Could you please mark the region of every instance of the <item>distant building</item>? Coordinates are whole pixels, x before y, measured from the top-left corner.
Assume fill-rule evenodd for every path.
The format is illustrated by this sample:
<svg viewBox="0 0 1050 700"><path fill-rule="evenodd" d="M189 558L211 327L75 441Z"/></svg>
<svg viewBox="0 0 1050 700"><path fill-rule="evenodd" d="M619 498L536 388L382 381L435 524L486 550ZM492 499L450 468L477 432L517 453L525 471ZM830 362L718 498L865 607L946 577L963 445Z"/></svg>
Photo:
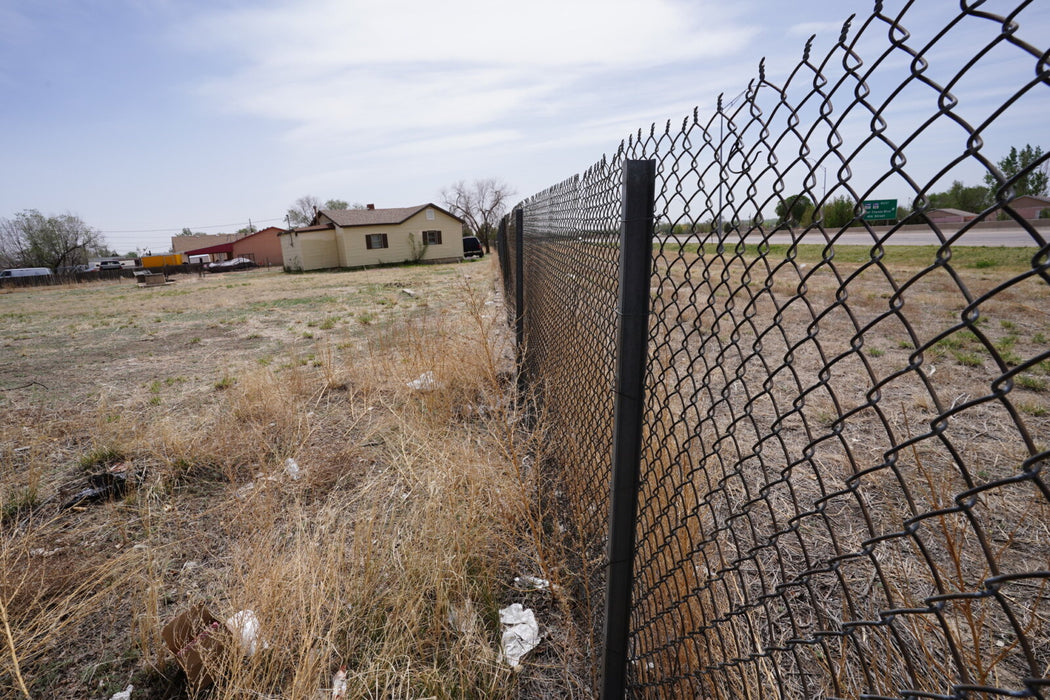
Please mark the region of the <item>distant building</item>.
<svg viewBox="0 0 1050 700"><path fill-rule="evenodd" d="M280 228L271 226L254 233L238 239L232 242L232 258L245 257L250 259L260 266L283 265L283 259L281 242L279 236L287 231Z"/></svg>
<svg viewBox="0 0 1050 700"><path fill-rule="evenodd" d="M937 224L958 223L964 223L975 220L978 216L976 213L950 208L938 208L925 211L925 218L931 223Z"/></svg>
<svg viewBox="0 0 1050 700"><path fill-rule="evenodd" d="M402 208L376 209L371 204L365 209L319 210L309 225L279 234L285 268L291 270L362 267L422 260L429 262L455 261L463 258L462 220L432 203Z"/></svg>
<svg viewBox="0 0 1050 700"><path fill-rule="evenodd" d="M1032 195L1023 195L1012 200L1009 205L1011 209L1018 213L1023 219L1035 219L1039 218L1042 211L1050 209L1050 199L1044 197Z"/></svg>
<svg viewBox="0 0 1050 700"><path fill-rule="evenodd" d="M177 254L200 248L208 247L222 244L231 243L237 239L237 234L217 234L213 235L203 234L196 234L189 236L175 236L171 237L172 247L172 252Z"/></svg>

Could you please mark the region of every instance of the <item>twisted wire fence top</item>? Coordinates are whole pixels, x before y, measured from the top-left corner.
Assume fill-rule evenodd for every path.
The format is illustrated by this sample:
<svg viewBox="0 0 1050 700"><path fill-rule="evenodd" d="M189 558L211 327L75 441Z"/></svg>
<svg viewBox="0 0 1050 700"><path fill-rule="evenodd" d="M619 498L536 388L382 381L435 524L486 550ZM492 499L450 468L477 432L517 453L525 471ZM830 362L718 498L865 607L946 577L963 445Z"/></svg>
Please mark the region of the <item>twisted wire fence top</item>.
<svg viewBox="0 0 1050 700"><path fill-rule="evenodd" d="M995 163L1016 124L1050 105L1047 39L1024 31L1034 3L907 3L891 13L879 1L870 16L845 22L838 42L820 59L806 46L801 63L776 83L763 66L743 94L702 119L698 110L681 123L634 133L610 159L524 202L526 371L548 415L551 472L595 629L600 629L615 346L620 173L624 159L655 158L658 171L646 413L629 678L637 697L798 697L947 698L1050 696L1050 451L1050 251L1046 228L1024 216L1017 188L1027 176L1047 170L1047 154L1007 178ZM976 173L992 175L992 201L967 221L942 225L930 211L929 195ZM992 251L965 249L967 237L999 220L1030 239L1024 262L1003 273ZM899 193L907 218L892 225L872 226L861 202ZM894 245L918 229L935 244L918 250Z"/></svg>

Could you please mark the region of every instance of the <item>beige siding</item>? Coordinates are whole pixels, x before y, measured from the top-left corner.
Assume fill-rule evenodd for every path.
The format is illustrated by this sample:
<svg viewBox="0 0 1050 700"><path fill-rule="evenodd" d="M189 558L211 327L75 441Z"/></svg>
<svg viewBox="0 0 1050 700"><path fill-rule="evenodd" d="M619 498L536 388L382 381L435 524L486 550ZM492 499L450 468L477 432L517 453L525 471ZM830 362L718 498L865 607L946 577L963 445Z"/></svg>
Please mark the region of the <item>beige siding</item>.
<svg viewBox="0 0 1050 700"><path fill-rule="evenodd" d="M436 209L432 209L435 219L427 220L425 208L400 225L359 226L338 229L343 267L353 267L395 263L413 260L416 256L412 245L422 246L422 232L426 230L441 230L442 244L426 246L422 260L442 260L462 258L462 227L459 221ZM366 235L386 233L389 248L373 250L366 249Z"/></svg>
<svg viewBox="0 0 1050 700"><path fill-rule="evenodd" d="M291 270L309 270L330 268L340 266L337 246L334 231L319 231L317 232L293 233L281 236L282 252L285 266Z"/></svg>

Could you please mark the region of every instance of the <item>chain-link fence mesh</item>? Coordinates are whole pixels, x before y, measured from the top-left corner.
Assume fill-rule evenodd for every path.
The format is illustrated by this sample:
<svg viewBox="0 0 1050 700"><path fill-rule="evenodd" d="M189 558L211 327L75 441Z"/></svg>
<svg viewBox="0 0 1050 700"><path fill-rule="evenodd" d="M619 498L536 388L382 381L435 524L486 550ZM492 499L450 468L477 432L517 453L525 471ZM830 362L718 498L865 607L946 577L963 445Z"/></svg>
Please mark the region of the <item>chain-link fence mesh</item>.
<svg viewBox="0 0 1050 700"><path fill-rule="evenodd" d="M713 114L631 136L613 158L523 203L523 250L514 249L512 230L501 236L503 270L524 254L524 296L513 310L525 320L524 372L542 404L553 472L581 570L581 590L598 639L601 625L613 409L621 171L626 159L655 159L657 167L649 353L628 676L630 694L639 697L786 698L835 697L906 698L1050 697L1050 492L1046 476L1050 439L1050 246L1035 209L1050 202L1020 195L1022 188L1047 170L1047 154L1004 174L985 142L1006 143L1017 123L1050 107L1048 52L1023 30L1033 3L1021 2L994 14L980 3L910 5L891 15L879 2L869 18L846 24L836 45L818 62L809 53L779 86L761 73L736 100L720 102ZM990 174L990 195L972 215L933 212L929 196L976 172ZM863 203L886 193L905 193L889 224L865 219ZM1017 250L968 247L983 234L1021 237Z"/></svg>

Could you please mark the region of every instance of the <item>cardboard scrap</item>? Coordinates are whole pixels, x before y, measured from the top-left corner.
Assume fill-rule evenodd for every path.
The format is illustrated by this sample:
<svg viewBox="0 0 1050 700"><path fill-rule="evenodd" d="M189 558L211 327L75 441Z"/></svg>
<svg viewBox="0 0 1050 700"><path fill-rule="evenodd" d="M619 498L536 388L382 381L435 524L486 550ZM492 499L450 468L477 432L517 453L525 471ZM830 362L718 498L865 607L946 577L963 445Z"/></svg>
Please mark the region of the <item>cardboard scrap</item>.
<svg viewBox="0 0 1050 700"><path fill-rule="evenodd" d="M205 607L201 605L197 605L175 617L162 629L162 638L185 672L189 682L200 690L209 687L215 682L212 672L229 641L229 629Z"/></svg>

